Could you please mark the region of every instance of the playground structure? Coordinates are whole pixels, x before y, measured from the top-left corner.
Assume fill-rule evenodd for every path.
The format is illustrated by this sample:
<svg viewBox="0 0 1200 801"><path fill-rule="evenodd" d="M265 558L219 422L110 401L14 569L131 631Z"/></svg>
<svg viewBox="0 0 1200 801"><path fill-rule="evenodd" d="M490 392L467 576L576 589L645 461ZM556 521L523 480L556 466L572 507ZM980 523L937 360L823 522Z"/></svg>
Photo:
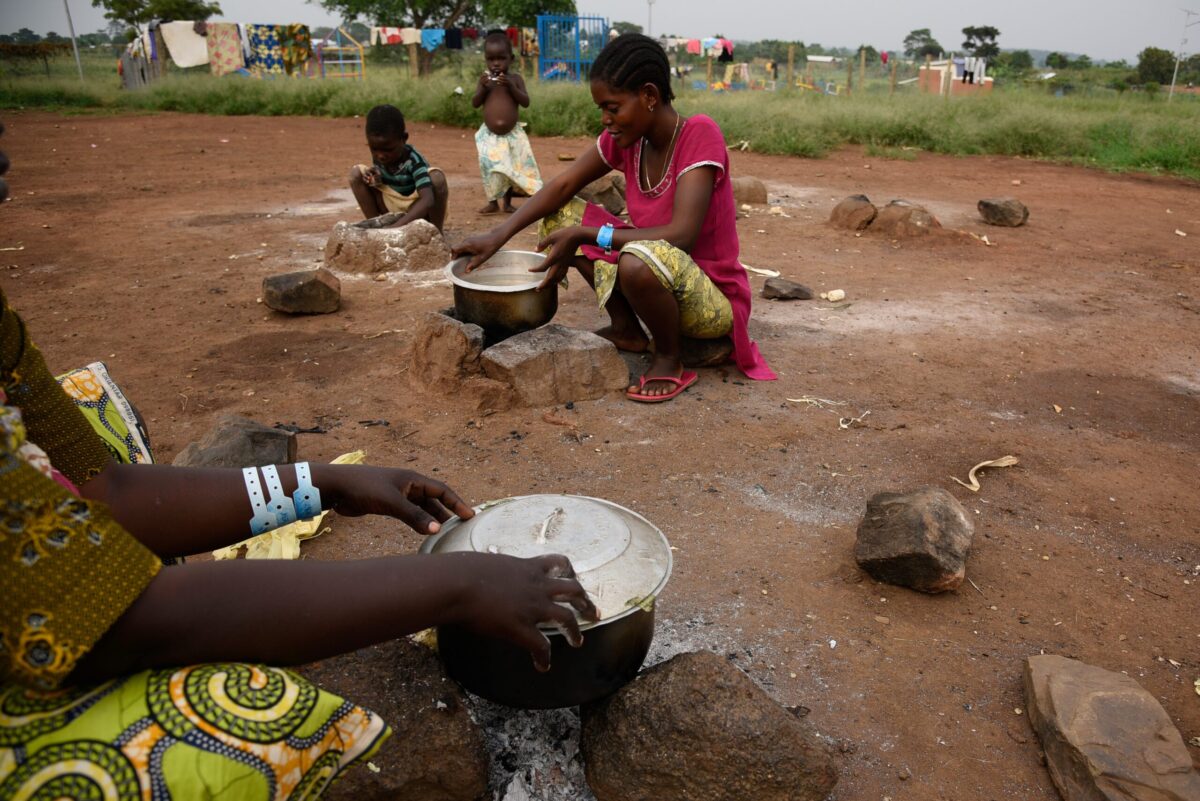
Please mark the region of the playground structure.
<svg viewBox="0 0 1200 801"><path fill-rule="evenodd" d="M363 45L342 28L338 27L333 30L313 47L317 73L322 78L365 80L365 61Z"/></svg>
<svg viewBox="0 0 1200 801"><path fill-rule="evenodd" d="M537 16L537 37L539 48L537 59L537 75L543 80L564 80L581 81L589 77L592 64L606 43L609 27L607 18L595 16L541 15Z"/></svg>

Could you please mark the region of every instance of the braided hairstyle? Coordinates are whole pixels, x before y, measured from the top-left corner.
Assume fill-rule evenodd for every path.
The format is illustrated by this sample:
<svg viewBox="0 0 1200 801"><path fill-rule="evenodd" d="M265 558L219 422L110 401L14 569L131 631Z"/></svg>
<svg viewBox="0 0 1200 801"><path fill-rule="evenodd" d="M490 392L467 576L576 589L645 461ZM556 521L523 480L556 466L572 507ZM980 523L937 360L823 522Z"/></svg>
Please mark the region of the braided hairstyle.
<svg viewBox="0 0 1200 801"><path fill-rule="evenodd" d="M591 81L601 81L614 88L636 93L648 82L657 88L664 103L669 103L675 98L671 85L671 70L666 52L656 40L638 33L627 33L619 36L608 43L593 63L590 74Z"/></svg>

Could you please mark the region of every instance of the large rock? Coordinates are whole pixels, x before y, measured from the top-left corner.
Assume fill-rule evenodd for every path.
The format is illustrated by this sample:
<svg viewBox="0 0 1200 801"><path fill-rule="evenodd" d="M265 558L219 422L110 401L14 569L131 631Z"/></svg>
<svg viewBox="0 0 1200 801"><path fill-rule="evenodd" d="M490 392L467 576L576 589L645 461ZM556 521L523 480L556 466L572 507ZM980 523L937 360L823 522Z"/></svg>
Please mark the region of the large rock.
<svg viewBox="0 0 1200 801"><path fill-rule="evenodd" d="M487 790L488 762L483 732L472 719L462 690L446 676L438 658L429 649L402 638L304 667L301 672L318 685L376 713L390 725L394 733L369 761L377 770L361 764L347 771L322 798L350 801L476 801Z"/></svg>
<svg viewBox="0 0 1200 801"><path fill-rule="evenodd" d="M465 376L481 373L480 359L484 346L484 331L478 325L461 322L446 312L427 313L423 318L415 334L410 361L410 375L420 384L428 388L451 392L457 390Z"/></svg>
<svg viewBox="0 0 1200 801"><path fill-rule="evenodd" d="M809 300L814 297L813 292L810 288L802 284L779 277L767 278L760 295L765 299L786 300Z"/></svg>
<svg viewBox="0 0 1200 801"><path fill-rule="evenodd" d="M1131 677L1055 655L1035 655L1025 660L1024 683L1030 722L1042 742L1050 775L1065 801L1195 801L1200 798L1200 780L1183 739L1160 704Z"/></svg>
<svg viewBox="0 0 1200 801"><path fill-rule="evenodd" d="M1029 209L1018 200L1011 198L992 198L979 200L977 208L984 222L991 225L1007 227L1018 227L1024 224L1029 216Z"/></svg>
<svg viewBox="0 0 1200 801"><path fill-rule="evenodd" d="M733 177L733 191L736 204L768 204L768 194L764 183L756 178L747 176Z"/></svg>
<svg viewBox="0 0 1200 801"><path fill-rule="evenodd" d="M895 239L925 236L942 227L939 221L923 207L901 200L894 200L880 211L869 229Z"/></svg>
<svg viewBox="0 0 1200 801"><path fill-rule="evenodd" d="M973 537L973 523L959 502L948 492L939 488L928 487L907 493L878 493L870 499L857 532L855 557L860 567L877 580L929 593L935 593L956 589L965 580L965 562Z"/></svg>
<svg viewBox="0 0 1200 801"><path fill-rule="evenodd" d="M624 176L618 173L610 173L590 183L578 192L579 196L588 202L598 204L614 215L621 215L626 209L625 196L626 185Z"/></svg>
<svg viewBox="0 0 1200 801"><path fill-rule="evenodd" d="M514 400L522 405L539 406L599 398L611 391L628 387L628 370L613 344L593 333L568 328L554 323L511 337L485 350L480 359L486 377L512 386Z"/></svg>
<svg viewBox="0 0 1200 801"><path fill-rule="evenodd" d="M836 227L848 230L859 231L866 229L876 218L879 210L872 204L867 196L861 194L848 197L842 201L833 209L829 222Z"/></svg>
<svg viewBox="0 0 1200 801"><path fill-rule="evenodd" d="M366 229L344 221L336 224L325 246L325 265L345 272L365 274L396 271L415 272L441 269L450 261L451 253L442 235L434 225L425 220L417 220L400 228Z"/></svg>
<svg viewBox="0 0 1200 801"><path fill-rule="evenodd" d="M198 442L189 443L173 460L174 466L207 467L241 467L291 463L295 461L297 450L295 433L267 427L250 419L234 415L224 415L218 419L216 426Z"/></svg>
<svg viewBox="0 0 1200 801"><path fill-rule="evenodd" d="M262 284L263 303L273 310L294 314L312 314L331 313L338 310L340 303L340 280L325 268L319 268L265 277Z"/></svg>
<svg viewBox="0 0 1200 801"><path fill-rule="evenodd" d="M612 697L583 709L582 745L588 782L599 801L725 801L729 799L753 799L757 801L819 801L831 792L837 780L829 753L806 723L768 697L752 680L722 657L708 652L682 654L649 669Z"/></svg>

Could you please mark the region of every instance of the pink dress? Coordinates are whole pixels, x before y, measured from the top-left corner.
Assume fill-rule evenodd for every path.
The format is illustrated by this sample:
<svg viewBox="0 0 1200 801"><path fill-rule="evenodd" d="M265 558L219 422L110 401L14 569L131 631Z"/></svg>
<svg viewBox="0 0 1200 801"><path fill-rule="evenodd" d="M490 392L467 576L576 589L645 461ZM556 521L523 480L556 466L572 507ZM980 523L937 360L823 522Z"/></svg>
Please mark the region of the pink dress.
<svg viewBox="0 0 1200 801"><path fill-rule="evenodd" d="M640 188L640 163L643 141L625 150L618 149L607 130L598 137L597 146L602 159L612 168L623 172L626 180L626 206L634 228L650 228L669 224L673 216L676 185L680 177L692 169L708 166L717 168L712 196L702 227L689 255L730 302L733 314L732 338L735 362L747 377L758 380L773 380L777 378L748 334L747 327L751 309L751 291L745 270L739 262L739 242L736 227L736 210L729 170L728 155L722 133L715 121L704 115L695 115L685 120L678 132L674 153L661 183L648 192ZM583 226L599 226L609 222L618 227L630 227L597 205L589 204L582 222ZM605 258L602 249L584 246L583 251L590 258Z"/></svg>

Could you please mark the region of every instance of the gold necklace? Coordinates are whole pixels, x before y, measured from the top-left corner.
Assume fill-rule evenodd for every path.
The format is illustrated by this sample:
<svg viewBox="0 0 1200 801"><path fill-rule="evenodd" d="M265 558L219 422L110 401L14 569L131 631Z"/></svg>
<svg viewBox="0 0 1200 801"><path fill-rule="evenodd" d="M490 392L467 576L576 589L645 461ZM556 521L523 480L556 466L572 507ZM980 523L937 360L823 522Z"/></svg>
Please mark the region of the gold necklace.
<svg viewBox="0 0 1200 801"><path fill-rule="evenodd" d="M676 112L677 119L670 142L669 143L664 160L662 174L658 182L660 185L665 178L670 163L670 159L673 155L673 149L682 121L682 116ZM649 164L642 158L645 173L644 177L639 170L639 179L643 181L643 191L649 193L654 188L650 184ZM648 142L647 138L643 137L642 152L644 156L645 146Z"/></svg>

